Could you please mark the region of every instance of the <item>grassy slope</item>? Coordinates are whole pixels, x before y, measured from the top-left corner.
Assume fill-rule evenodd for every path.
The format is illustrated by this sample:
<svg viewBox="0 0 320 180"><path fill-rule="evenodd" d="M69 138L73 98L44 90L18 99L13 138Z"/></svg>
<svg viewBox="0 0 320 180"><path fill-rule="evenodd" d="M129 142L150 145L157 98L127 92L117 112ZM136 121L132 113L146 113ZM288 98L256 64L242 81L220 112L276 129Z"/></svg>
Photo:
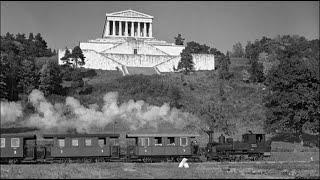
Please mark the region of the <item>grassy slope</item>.
<svg viewBox="0 0 320 180"><path fill-rule="evenodd" d="M223 84L227 99L225 103L225 109L228 109L226 113L226 118L231 122L236 124L233 137L241 137L241 134L251 130L257 133L263 133L263 123L265 119L264 112L264 107L262 103L262 98L264 95L263 85L259 84L245 83L241 81L242 77L241 72L244 69L248 69L247 59L232 58L230 70L234 76L228 81ZM187 76L179 73L166 73L162 76L144 76L146 80L155 81L154 84L170 84L176 86L181 92L181 97L178 102L182 105L181 110L187 112L196 113L199 107L203 105L212 103L216 104L218 101L219 86L218 71L200 71ZM144 92L142 88L140 92L136 90L138 86L144 86L139 82L131 82L135 78L129 76L123 77L121 72L111 71L96 70L98 75L90 79L85 79L86 83L92 85L94 88L92 93L87 95L74 95L74 97L80 100L82 104L87 105L96 103L99 105L103 105L103 96L110 91L119 91L119 102L126 102L130 99L139 100L143 100L150 104L159 106L166 102L170 101L170 96L163 94ZM54 95L48 98L52 102L62 102L66 98L62 96ZM273 140L276 141L286 141L286 136L281 136ZM121 131L125 130L118 123L116 131ZM207 136L203 135L202 142L207 142ZM312 137L310 141L315 141L316 137ZM219 132L217 132L214 138L218 137ZM106 129L112 130L112 125ZM160 85L155 88L163 87ZM135 76L138 80L140 77Z"/></svg>
<svg viewBox="0 0 320 180"><path fill-rule="evenodd" d="M248 68L246 59L231 59L232 63L230 69L234 73L234 77L225 83L224 90L225 90L227 99L225 103L226 117L231 122L236 124L233 136L240 137L239 135L249 130L253 130L257 133L262 133L264 132L262 127L264 119L264 111L262 103L262 86L258 84L248 84L241 81L241 70ZM178 88L181 92L181 97L178 102L182 105L181 110L187 112L196 113L201 105L207 105L212 103L217 104L218 100L219 87L218 72L216 71L200 71L189 75L185 75L178 73L166 73L162 76L146 76L152 80L165 84L171 84ZM74 96L86 105L96 103L100 106L103 102L103 97L107 91L119 91L119 102L126 102L131 99L138 100L143 100L150 104L159 106L170 100L170 97L165 97L165 95L154 95L157 93L151 93L150 97L144 92L135 91L133 92L129 90L138 86L142 86L142 84L136 84L132 81L133 77L122 77L121 72L97 70L98 76L94 77L91 79L87 79L87 83L93 86L94 88L93 92L88 95L76 95Z"/></svg>

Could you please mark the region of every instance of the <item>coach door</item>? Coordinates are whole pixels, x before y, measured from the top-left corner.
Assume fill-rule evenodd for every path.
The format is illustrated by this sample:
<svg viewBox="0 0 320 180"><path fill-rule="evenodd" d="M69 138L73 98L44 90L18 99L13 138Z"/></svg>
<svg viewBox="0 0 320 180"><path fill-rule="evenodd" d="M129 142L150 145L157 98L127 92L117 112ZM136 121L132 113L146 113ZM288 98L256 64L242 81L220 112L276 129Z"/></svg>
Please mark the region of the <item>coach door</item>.
<svg viewBox="0 0 320 180"><path fill-rule="evenodd" d="M35 139L24 139L24 155L26 159L34 159L36 151L36 146Z"/></svg>
<svg viewBox="0 0 320 180"><path fill-rule="evenodd" d="M119 139L117 138L110 138L110 143L111 153L111 157L114 158L118 158L120 154L120 152Z"/></svg>

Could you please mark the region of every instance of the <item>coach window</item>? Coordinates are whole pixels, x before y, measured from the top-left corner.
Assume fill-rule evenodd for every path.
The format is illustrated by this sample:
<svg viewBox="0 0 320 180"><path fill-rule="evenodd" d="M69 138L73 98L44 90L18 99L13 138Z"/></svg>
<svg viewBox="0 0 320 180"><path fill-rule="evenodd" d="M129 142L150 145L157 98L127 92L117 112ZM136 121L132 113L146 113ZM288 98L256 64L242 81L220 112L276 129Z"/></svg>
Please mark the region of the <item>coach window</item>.
<svg viewBox="0 0 320 180"><path fill-rule="evenodd" d="M180 145L182 146L186 146L187 144L187 138L186 137L182 137L181 139L180 137Z"/></svg>
<svg viewBox="0 0 320 180"><path fill-rule="evenodd" d="M11 147L19 147L20 141L20 139L18 138L11 138Z"/></svg>
<svg viewBox="0 0 320 180"><path fill-rule="evenodd" d="M175 143L175 138L173 137L168 137L168 144L166 145L173 145L174 147Z"/></svg>
<svg viewBox="0 0 320 180"><path fill-rule="evenodd" d="M141 145L144 146L149 146L149 138L141 138Z"/></svg>
<svg viewBox="0 0 320 180"><path fill-rule="evenodd" d="M5 148L5 138L0 138L1 140L1 148Z"/></svg>
<svg viewBox="0 0 320 180"><path fill-rule="evenodd" d="M106 138L99 138L98 140L98 144L100 147L104 147L106 144Z"/></svg>
<svg viewBox="0 0 320 180"><path fill-rule="evenodd" d="M65 139L58 139L58 143L59 147L65 147Z"/></svg>
<svg viewBox="0 0 320 180"><path fill-rule="evenodd" d="M257 134L256 137L256 141L258 142L262 142L263 138L263 135L261 134Z"/></svg>
<svg viewBox="0 0 320 180"><path fill-rule="evenodd" d="M92 144L92 143L91 139L85 139L85 146L91 146Z"/></svg>
<svg viewBox="0 0 320 180"><path fill-rule="evenodd" d="M110 137L110 141L111 145L116 146L120 145L119 144L119 138Z"/></svg>
<svg viewBox="0 0 320 180"><path fill-rule="evenodd" d="M78 146L79 145L78 140L79 139L72 139L72 146Z"/></svg>
<svg viewBox="0 0 320 180"><path fill-rule="evenodd" d="M162 137L155 137L155 146L162 146Z"/></svg>
<svg viewBox="0 0 320 180"><path fill-rule="evenodd" d="M248 140L248 136L247 135L243 135L243 142L247 142Z"/></svg>

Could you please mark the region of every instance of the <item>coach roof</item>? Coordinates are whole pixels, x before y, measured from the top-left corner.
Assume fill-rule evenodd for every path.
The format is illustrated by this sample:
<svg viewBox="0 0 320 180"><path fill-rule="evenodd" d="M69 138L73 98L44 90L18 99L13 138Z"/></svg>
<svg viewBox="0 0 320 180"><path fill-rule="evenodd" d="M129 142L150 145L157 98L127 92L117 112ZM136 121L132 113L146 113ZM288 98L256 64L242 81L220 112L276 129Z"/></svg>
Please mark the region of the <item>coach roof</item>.
<svg viewBox="0 0 320 180"><path fill-rule="evenodd" d="M0 134L1 137L6 138L15 137L30 138L36 138L36 135L35 134L25 133L11 133L7 134Z"/></svg>
<svg viewBox="0 0 320 180"><path fill-rule="evenodd" d="M43 134L42 137L45 138L51 138L56 137L60 138L69 137L111 137L116 138L120 137L120 134L107 133L103 133L87 134L82 133L80 134Z"/></svg>
<svg viewBox="0 0 320 180"><path fill-rule="evenodd" d="M133 133L131 134L127 134L126 137L197 137L200 135L196 134L189 134L185 133L187 134L179 133L180 134L174 133L156 133L152 134L154 133L149 134L151 133L147 134L137 134Z"/></svg>

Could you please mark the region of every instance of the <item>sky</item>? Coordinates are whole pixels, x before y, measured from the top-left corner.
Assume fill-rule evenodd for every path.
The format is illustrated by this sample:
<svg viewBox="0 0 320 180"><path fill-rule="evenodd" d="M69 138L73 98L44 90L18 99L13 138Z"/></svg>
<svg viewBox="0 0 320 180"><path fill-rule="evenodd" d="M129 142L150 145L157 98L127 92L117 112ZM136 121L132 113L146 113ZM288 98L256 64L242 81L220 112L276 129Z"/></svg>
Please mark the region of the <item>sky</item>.
<svg viewBox="0 0 320 180"><path fill-rule="evenodd" d="M14 34L21 33L25 33L27 38L30 32L37 33L41 33L42 37L47 41L49 48L56 49L72 48L81 42L102 37L102 33L105 20L105 14L115 12L131 9L140 12L153 16L153 36L157 39L173 43L176 36L179 32L185 38L185 42L193 41L213 47L225 53L227 50L231 51L233 45L237 42L241 42L244 47L248 41L253 41L262 37L266 36L271 38L277 35L294 34L303 36L310 40L319 38L319 2L315 1L238 1L167 1L77 1L52 1L42 2L38 1L20 2L1 1L1 35L5 35L7 31Z"/></svg>

